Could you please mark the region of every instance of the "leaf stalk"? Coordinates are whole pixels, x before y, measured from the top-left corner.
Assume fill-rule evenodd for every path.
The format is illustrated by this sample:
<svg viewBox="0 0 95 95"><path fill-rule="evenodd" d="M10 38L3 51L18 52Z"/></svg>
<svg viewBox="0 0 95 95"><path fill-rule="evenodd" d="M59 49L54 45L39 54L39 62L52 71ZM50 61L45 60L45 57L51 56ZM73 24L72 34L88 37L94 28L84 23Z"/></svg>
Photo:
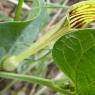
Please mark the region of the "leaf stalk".
<svg viewBox="0 0 95 95"><path fill-rule="evenodd" d="M18 5L16 9L16 13L14 19L14 21L19 21L22 9L22 8L24 1L25 0L18 0Z"/></svg>

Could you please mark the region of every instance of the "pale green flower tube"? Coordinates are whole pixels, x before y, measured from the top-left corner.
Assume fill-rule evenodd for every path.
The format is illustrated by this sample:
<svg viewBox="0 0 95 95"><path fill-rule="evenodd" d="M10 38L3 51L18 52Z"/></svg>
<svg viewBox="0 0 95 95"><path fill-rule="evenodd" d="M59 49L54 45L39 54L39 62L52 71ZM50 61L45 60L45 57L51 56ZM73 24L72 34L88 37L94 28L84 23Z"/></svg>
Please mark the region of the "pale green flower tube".
<svg viewBox="0 0 95 95"><path fill-rule="evenodd" d="M16 69L20 62L21 62L25 59L34 54L40 50L44 48L48 45L53 41L55 41L66 33L72 28L81 28L83 27L92 21L95 20L95 1L93 0L89 0L91 1L83 1L78 3L71 6L68 11L68 15L57 24L47 33L36 42L33 44L27 49L20 54L18 55L14 55L8 58L3 61L3 69L8 71L12 71Z"/></svg>

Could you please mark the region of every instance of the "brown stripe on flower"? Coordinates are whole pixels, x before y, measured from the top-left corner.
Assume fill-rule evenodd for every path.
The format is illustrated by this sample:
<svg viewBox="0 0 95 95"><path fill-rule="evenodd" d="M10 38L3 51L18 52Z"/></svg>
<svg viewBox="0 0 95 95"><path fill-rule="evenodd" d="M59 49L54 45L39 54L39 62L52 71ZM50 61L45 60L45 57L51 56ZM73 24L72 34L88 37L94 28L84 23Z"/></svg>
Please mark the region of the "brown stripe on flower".
<svg viewBox="0 0 95 95"><path fill-rule="evenodd" d="M69 20L70 20L70 26L71 26L71 28L80 28L84 26L85 23L84 22L83 18L81 18L83 16L80 14L79 15L75 15L76 14L77 10L75 10L74 9L73 10L72 9L69 11ZM75 15L75 16L74 16ZM76 19L75 18L76 18ZM75 19L75 20L74 19Z"/></svg>
<svg viewBox="0 0 95 95"><path fill-rule="evenodd" d="M69 17L71 22L73 20L75 19L79 20L82 16L83 15L80 14L72 16Z"/></svg>
<svg viewBox="0 0 95 95"><path fill-rule="evenodd" d="M69 15L71 16L77 12L77 9L72 9L72 7L70 11L69 9Z"/></svg>
<svg viewBox="0 0 95 95"><path fill-rule="evenodd" d="M72 22L74 23L69 25L71 25L71 28L79 28L83 27L86 23L85 24L84 20L81 20L79 21Z"/></svg>

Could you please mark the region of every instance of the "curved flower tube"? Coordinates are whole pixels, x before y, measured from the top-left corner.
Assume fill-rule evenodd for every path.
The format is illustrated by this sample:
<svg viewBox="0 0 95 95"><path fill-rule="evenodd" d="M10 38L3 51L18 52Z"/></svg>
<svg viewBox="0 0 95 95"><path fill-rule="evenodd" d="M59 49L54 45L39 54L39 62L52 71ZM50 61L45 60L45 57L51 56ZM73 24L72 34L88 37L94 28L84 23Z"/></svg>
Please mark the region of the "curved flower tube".
<svg viewBox="0 0 95 95"><path fill-rule="evenodd" d="M81 28L85 26L95 19L95 1L91 0L89 1L83 1L73 5L69 8L68 12L68 16L63 19L58 23L54 26L53 27L53 28L36 42L30 46L27 50L23 51L22 53L15 56L16 55L10 56L11 57L5 59L3 62L3 69L8 71L12 71L16 69L18 67L19 63L23 61L25 59L29 57L29 56L34 54L45 47L50 43L53 41L55 41L61 37L66 33L72 28Z"/></svg>

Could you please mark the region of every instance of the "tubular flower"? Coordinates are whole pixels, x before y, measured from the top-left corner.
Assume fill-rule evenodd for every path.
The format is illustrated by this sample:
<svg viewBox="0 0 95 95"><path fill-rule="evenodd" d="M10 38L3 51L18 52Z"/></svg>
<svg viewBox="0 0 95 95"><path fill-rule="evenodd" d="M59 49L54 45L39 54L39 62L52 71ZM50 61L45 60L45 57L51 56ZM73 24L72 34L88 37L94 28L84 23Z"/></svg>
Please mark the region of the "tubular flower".
<svg viewBox="0 0 95 95"><path fill-rule="evenodd" d="M65 34L70 31L71 28L81 28L86 25L88 24L95 19L95 1L91 0L89 1L83 1L73 5L70 7L68 12L68 16L67 16L64 18L58 23L51 28L48 33L47 33L36 42L31 45L30 46L30 47L18 55L14 56L16 55L10 56L10 57L5 59L3 62L3 66L1 66L4 70L8 71L12 71L16 69L23 60L28 58L30 56L36 53L40 50L46 47L49 43L54 42ZM69 18L69 22L68 20Z"/></svg>
<svg viewBox="0 0 95 95"><path fill-rule="evenodd" d="M95 20L95 1L91 0L89 1L83 1L78 3L71 6L69 10L69 17L68 15L69 19L71 28L80 28L88 24L94 20Z"/></svg>

